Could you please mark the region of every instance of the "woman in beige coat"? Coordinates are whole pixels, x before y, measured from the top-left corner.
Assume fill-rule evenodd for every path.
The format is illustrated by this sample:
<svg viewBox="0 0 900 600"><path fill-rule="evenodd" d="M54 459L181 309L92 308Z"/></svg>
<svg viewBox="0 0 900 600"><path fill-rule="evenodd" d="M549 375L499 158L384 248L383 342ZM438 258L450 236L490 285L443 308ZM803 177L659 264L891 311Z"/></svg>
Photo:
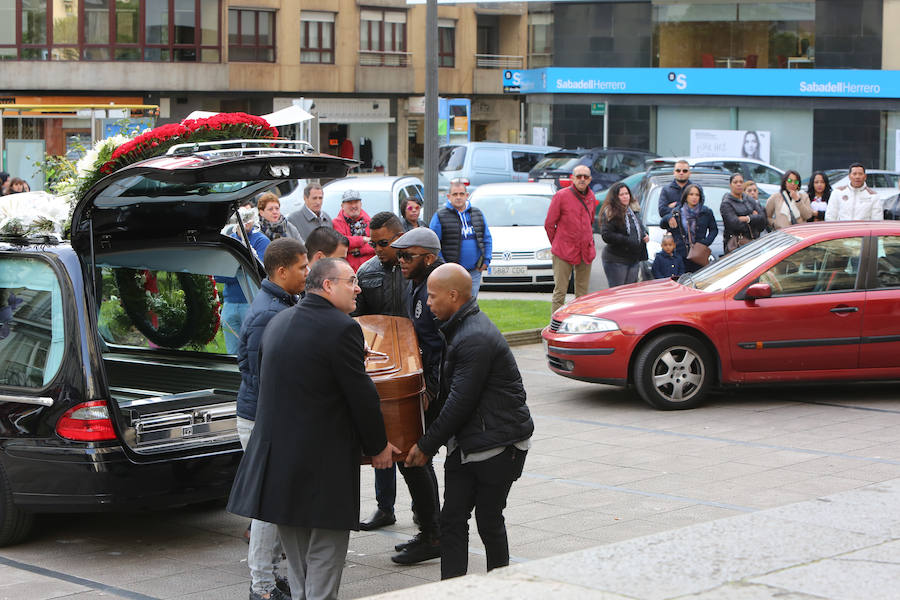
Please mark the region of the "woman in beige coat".
<svg viewBox="0 0 900 600"><path fill-rule="evenodd" d="M813 217L814 213L812 209L808 195L799 189L801 178L795 170L787 170L782 178L780 193L773 194L766 203L767 222L770 230L777 230L793 224L804 223Z"/></svg>

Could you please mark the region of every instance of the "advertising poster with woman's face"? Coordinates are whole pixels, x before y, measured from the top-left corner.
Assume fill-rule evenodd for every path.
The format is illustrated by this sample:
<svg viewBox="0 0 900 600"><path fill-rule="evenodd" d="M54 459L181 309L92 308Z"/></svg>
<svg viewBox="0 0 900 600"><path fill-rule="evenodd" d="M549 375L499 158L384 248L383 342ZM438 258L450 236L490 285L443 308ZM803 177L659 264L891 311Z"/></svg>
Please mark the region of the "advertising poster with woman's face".
<svg viewBox="0 0 900 600"><path fill-rule="evenodd" d="M691 157L734 157L753 158L766 162L770 162L770 132L757 130L697 130L691 129L690 153Z"/></svg>

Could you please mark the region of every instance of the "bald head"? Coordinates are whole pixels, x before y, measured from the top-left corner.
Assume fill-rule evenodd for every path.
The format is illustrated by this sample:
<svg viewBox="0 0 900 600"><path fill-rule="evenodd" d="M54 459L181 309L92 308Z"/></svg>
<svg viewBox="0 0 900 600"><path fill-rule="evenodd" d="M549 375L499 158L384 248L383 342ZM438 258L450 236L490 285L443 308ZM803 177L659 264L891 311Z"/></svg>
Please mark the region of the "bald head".
<svg viewBox="0 0 900 600"><path fill-rule="evenodd" d="M441 321L448 321L471 297L472 280L468 272L460 265L456 263L445 263L434 270L428 277L428 304L433 314Z"/></svg>

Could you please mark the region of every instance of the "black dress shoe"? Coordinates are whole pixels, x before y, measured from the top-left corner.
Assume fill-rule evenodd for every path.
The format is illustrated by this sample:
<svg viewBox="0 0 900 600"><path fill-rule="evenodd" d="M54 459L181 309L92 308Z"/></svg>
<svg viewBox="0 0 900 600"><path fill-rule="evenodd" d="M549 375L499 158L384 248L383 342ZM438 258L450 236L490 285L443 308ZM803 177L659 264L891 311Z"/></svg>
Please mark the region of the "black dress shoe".
<svg viewBox="0 0 900 600"><path fill-rule="evenodd" d="M394 514L377 509L368 519L359 523L359 528L364 531L370 531L396 523L396 519Z"/></svg>
<svg viewBox="0 0 900 600"><path fill-rule="evenodd" d="M415 564L432 559L440 558L440 542L434 538L423 536L418 536L409 543L397 554L390 558L395 563L405 565Z"/></svg>

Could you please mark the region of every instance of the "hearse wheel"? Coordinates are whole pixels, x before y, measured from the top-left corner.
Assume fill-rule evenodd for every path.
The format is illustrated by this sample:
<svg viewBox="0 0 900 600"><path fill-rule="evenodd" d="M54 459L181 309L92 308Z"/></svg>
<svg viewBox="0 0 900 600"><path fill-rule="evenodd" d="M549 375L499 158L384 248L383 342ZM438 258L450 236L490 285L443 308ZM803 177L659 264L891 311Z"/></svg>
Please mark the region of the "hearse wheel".
<svg viewBox="0 0 900 600"><path fill-rule="evenodd" d="M688 334L676 333L667 333L654 338L641 349L635 362L633 378L638 392L642 399L656 409L665 410L689 409L700 405L708 390L713 377L713 361L707 348L696 338Z"/></svg>
<svg viewBox="0 0 900 600"><path fill-rule="evenodd" d="M23 511L13 504L12 492L7 478L2 466L0 464L0 547L16 544L24 539L30 531L33 521L33 515Z"/></svg>

